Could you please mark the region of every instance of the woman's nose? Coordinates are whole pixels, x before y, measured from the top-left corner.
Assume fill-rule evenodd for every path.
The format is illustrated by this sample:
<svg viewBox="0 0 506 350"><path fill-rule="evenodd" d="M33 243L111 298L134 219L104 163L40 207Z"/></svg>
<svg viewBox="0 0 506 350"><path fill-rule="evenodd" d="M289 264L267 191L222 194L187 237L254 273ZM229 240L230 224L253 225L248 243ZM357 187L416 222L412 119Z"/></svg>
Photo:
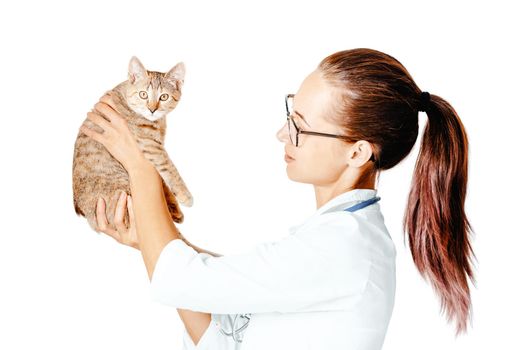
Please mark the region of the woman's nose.
<svg viewBox="0 0 506 350"><path fill-rule="evenodd" d="M288 143L289 142L288 133L287 123L285 123L282 128L280 128L276 134L277 139L281 142L286 143Z"/></svg>

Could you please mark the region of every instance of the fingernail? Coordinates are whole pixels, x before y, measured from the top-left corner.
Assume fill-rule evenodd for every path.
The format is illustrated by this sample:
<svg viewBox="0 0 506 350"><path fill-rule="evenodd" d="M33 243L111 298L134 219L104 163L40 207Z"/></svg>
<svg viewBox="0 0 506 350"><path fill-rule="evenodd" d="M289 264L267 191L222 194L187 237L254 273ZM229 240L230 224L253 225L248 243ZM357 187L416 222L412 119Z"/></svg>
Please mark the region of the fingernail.
<svg viewBox="0 0 506 350"><path fill-rule="evenodd" d="M123 199L125 197L126 193L123 191L121 191L121 197L119 198Z"/></svg>

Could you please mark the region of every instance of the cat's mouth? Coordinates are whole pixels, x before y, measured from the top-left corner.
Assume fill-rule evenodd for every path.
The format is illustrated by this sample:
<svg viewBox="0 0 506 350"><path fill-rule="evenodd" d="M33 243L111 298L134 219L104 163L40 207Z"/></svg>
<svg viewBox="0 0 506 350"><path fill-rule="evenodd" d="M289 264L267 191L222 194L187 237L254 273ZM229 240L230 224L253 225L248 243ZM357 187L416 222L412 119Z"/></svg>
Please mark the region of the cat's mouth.
<svg viewBox="0 0 506 350"><path fill-rule="evenodd" d="M145 118L151 121L155 121L160 118L159 113L156 113L156 111L154 112L148 112L143 115L144 117Z"/></svg>

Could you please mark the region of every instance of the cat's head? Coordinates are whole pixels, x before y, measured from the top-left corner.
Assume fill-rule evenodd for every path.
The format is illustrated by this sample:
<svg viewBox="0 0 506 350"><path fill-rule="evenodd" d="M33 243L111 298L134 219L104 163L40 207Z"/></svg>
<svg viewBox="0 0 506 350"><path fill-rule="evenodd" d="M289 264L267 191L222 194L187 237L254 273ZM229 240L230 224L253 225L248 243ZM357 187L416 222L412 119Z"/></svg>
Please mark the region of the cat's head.
<svg viewBox="0 0 506 350"><path fill-rule="evenodd" d="M181 96L181 89L184 83L185 67L183 62L179 62L166 73L146 70L138 58L134 55L129 62L128 73L128 84L126 84L124 93L126 102L132 110L150 121L154 121L166 116L169 112L175 108Z"/></svg>

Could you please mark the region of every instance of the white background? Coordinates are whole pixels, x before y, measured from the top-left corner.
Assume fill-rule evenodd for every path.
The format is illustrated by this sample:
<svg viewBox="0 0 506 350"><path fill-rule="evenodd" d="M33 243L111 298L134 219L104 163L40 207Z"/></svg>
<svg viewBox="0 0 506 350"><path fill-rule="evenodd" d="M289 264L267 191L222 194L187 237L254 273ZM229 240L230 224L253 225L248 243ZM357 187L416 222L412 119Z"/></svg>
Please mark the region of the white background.
<svg viewBox="0 0 506 350"><path fill-rule="evenodd" d="M91 2L19 1L0 4L1 66L1 141L0 349L180 349L183 326L175 309L149 301L149 281L140 252L90 230L84 218L74 214L71 179L73 148L79 126L102 94L126 78L129 58L135 54L149 70L166 71L182 60L187 70L181 101L169 118L165 146L194 196L194 207L184 209L185 222L178 227L192 243L222 254L239 252L256 244L288 235L287 228L316 211L313 186L288 180L283 146L274 135L285 121L284 94L298 90L300 83L325 56L340 50L366 46L390 54L403 63L421 88L444 98L457 110L469 136L469 176L466 211L475 232L472 242L477 258L477 287L471 285L474 321L467 334L454 338L453 328L439 312L439 302L429 284L417 273L406 241L404 245L401 224L426 113L420 113L420 137L406 161L381 175L378 191L386 224L397 247L397 289L395 306L383 349L473 349L477 347L506 348L503 337L505 305L504 268L505 231L502 225L505 191L499 175L504 162L503 138L506 124L504 108L505 54L503 13L495 3L437 2L321 2L227 2L151 1Z"/></svg>

